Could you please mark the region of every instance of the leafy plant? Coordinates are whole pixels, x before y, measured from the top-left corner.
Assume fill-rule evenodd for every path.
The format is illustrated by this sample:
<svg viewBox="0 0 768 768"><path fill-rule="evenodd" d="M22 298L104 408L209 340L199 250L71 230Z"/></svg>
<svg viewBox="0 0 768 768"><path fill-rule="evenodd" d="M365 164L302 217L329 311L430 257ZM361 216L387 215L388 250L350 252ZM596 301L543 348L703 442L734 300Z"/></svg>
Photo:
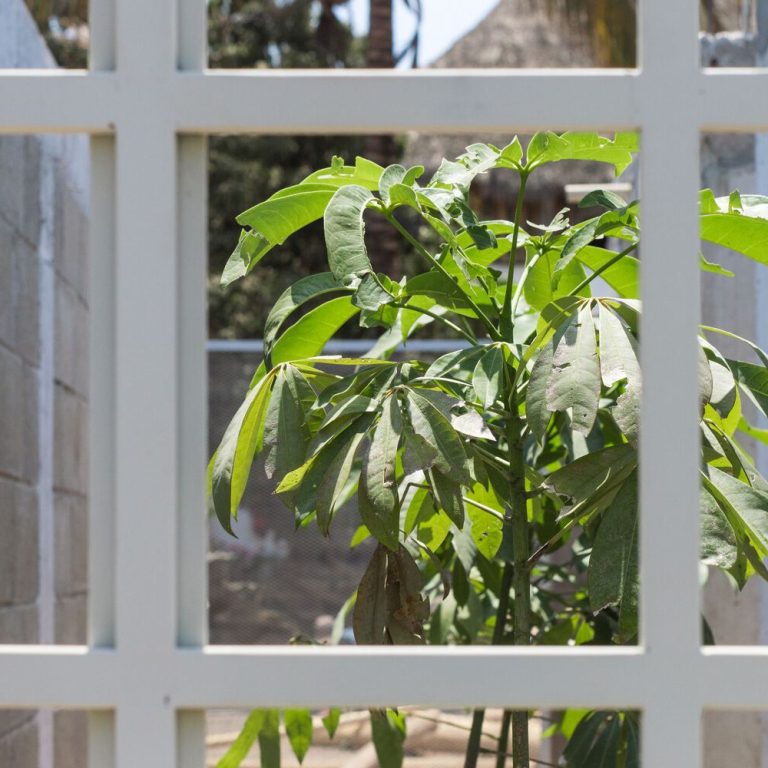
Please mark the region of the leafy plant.
<svg viewBox="0 0 768 768"><path fill-rule="evenodd" d="M355 499L361 524L354 542L371 537L378 543L353 601L353 628L358 644L483 643L527 645L633 644L638 637L638 425L642 383L638 357L640 206L603 189L590 193L579 204L588 218L572 224L567 209L546 225L523 221L526 182L541 166L567 159L607 163L619 174L630 165L638 146L635 134L537 133L524 150L517 138L503 148L475 143L422 184L423 167L379 166L359 157L351 167L340 159L246 211L239 219L245 228L222 276L225 284L250 273L265 256L303 226L323 219L329 271L301 278L277 299L265 324L265 356L209 467L211 508L229 531L257 453L264 457L267 474L299 527L314 524L328 537L339 508ZM767 439L742 413L742 398L768 414L768 355L749 341L740 339L755 361L727 359L714 344L726 331L703 326L699 340L701 421L701 562L724 570L740 589L755 573L768 579L768 486L740 443L745 436ZM562 759L570 766L637 766L637 714L568 711L557 728L571 739ZM700 200L702 238L768 263L768 198L735 193L721 200L705 189ZM383 216L423 261L423 272L397 281L374 270L366 252L364 217ZM513 221L485 221L471 208L469 190L476 176L493 171L518 174L519 188ZM440 324L457 339L457 349L430 362L396 359L395 351L429 324ZM322 355L326 342L351 318L382 331L367 355L355 359ZM382 765L400 765L405 722L395 710L372 713L373 735ZM509 733L515 768L529 766L528 712L510 712L499 735L497 765L504 766ZM397 218L401 209L412 209L433 233L437 247L427 247ZM308 714L285 713L288 736L303 755ZM466 767L477 765L484 712L477 710L468 739ZM728 274L702 258L702 269Z"/></svg>

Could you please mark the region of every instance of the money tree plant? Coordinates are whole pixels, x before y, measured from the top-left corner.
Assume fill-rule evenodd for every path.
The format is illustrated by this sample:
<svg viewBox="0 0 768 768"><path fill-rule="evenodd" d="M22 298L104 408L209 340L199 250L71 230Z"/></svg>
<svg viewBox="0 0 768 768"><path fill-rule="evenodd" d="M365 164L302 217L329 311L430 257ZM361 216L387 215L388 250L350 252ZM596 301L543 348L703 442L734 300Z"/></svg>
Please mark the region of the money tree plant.
<svg viewBox="0 0 768 768"><path fill-rule="evenodd" d="M369 565L348 605L357 644L633 644L638 636L638 431L642 386L638 352L641 207L609 190L596 190L545 225L524 220L527 181L543 165L571 159L610 164L619 175L633 162L637 135L540 132L523 147L517 137L504 147L475 143L454 161L445 160L428 181L423 167L381 166L359 157L351 167L335 157L332 164L241 214L241 236L222 276L225 285L246 274L297 230L322 218L329 271L301 278L276 300L264 328L264 357L209 466L209 496L212 509L229 532L257 455L297 526L316 525L323 537L333 535L335 514L352 503L360 520L354 544L370 537L375 543ZM726 330L702 326L699 341L701 563L724 571L739 589L755 574L768 579L768 486L745 449L744 439L768 439L744 414L768 413L768 354ZM548 730L567 737L561 764L578 767L638 765L638 715L633 712L567 711ZM704 189L700 198L702 239L768 264L768 197L735 194L723 199ZM369 216L387 220L420 266L408 278L375 271L366 250L365 220ZM220 766L237 766L258 738L265 767L279 764L280 712L257 709ZM472 208L472 180L491 172L517 176L512 220L486 220ZM407 711L372 710L372 735L382 767L401 765ZM529 711L506 712L493 749L499 768L510 754L515 768L529 767ZM365 356L350 358L322 354L327 342L352 319L380 333ZM430 360L408 359L408 344L431 324L456 341L455 351ZM282 712L286 733L300 760L311 743L312 716L306 709ZM467 739L465 767L477 765L485 712L476 709ZM747 360L730 359L715 346L723 335L741 342ZM324 720L332 734L339 714L332 709ZM702 270L730 274L700 257Z"/></svg>

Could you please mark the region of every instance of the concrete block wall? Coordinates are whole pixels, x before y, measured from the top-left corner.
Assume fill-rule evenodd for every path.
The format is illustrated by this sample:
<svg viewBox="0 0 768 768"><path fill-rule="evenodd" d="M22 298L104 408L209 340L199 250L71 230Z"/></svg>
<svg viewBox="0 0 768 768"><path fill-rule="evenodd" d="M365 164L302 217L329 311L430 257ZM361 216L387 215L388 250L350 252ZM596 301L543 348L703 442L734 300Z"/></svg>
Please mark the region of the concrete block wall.
<svg viewBox="0 0 768 768"><path fill-rule="evenodd" d="M0 643L85 643L86 639L87 538L86 471L88 300L87 294L88 146L85 136L1 136L0 141L0 532ZM0 768L73 768L86 765L86 723L84 713L0 710ZM51 67L54 62L21 0L0 1L0 67Z"/></svg>

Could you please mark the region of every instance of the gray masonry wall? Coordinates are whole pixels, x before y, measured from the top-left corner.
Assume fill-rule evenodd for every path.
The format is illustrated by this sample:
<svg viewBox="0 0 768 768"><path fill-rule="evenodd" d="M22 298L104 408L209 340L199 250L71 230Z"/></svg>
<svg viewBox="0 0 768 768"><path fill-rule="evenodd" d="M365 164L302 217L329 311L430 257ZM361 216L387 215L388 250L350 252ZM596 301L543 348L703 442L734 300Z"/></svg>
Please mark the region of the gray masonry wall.
<svg viewBox="0 0 768 768"><path fill-rule="evenodd" d="M87 320L86 267L88 144L84 136L1 136L0 149L0 643L84 643L86 639L87 512L86 495ZM0 768L82 768L85 764L85 714L0 710ZM0 67L50 67L54 64L21 0L0 0Z"/></svg>

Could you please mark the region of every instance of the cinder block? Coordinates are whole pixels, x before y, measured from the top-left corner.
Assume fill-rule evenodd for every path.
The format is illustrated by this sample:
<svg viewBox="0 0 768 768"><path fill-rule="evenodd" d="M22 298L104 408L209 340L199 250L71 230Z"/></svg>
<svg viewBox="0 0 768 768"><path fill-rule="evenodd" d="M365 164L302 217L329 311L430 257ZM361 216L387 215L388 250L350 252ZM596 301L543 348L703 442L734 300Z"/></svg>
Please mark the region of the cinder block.
<svg viewBox="0 0 768 768"><path fill-rule="evenodd" d="M55 496L55 571L57 596L84 595L87 590L87 538L88 534L87 505L85 497L59 493Z"/></svg>
<svg viewBox="0 0 768 768"><path fill-rule="evenodd" d="M39 377L38 370L25 363L23 367L23 375L24 385L21 395L23 403L24 422L20 447L23 451L22 476L27 483L34 484L38 480L40 464L39 445L39 426L38 397Z"/></svg>
<svg viewBox="0 0 768 768"><path fill-rule="evenodd" d="M33 488L18 485L15 494L16 503L14 532L13 591L13 601L15 605L32 604L37 600L39 588L39 550L38 546L39 536L39 519L37 493Z"/></svg>
<svg viewBox="0 0 768 768"><path fill-rule="evenodd" d="M25 154L24 149L24 137L17 135L0 136L0 177L4 181L0 186L0 217L12 226L19 226L23 213L24 192L23 187Z"/></svg>
<svg viewBox="0 0 768 768"><path fill-rule="evenodd" d="M57 278L56 287L55 357L55 373L57 380L76 392L87 397L88 312L81 299L70 285Z"/></svg>
<svg viewBox="0 0 768 768"><path fill-rule="evenodd" d="M55 385L54 432L54 467L55 489L85 495L87 463L86 448L86 406L82 399L59 385Z"/></svg>
<svg viewBox="0 0 768 768"><path fill-rule="evenodd" d="M23 364L15 354L0 346L0 407L0 459L0 472L20 479L24 473L25 418L27 414L25 403L25 381Z"/></svg>
<svg viewBox="0 0 768 768"><path fill-rule="evenodd" d="M37 252L24 240L17 238L14 243L15 267L15 279L16 337L15 348L19 355L33 366L39 366L40 346L40 302L39 279L39 262Z"/></svg>
<svg viewBox="0 0 768 768"><path fill-rule="evenodd" d="M33 720L9 734L6 740L6 747L9 760L7 765L16 768L38 768L38 734L36 721Z"/></svg>
<svg viewBox="0 0 768 768"><path fill-rule="evenodd" d="M71 597L57 598L55 608L55 642L59 644L85 644L87 640L87 600L85 595Z"/></svg>
<svg viewBox="0 0 768 768"><path fill-rule="evenodd" d="M24 136L23 150L24 154L23 212L20 224L23 236L34 246L38 245L41 223L41 215L48 212L41 211L41 164L42 156L41 139L33 135Z"/></svg>
<svg viewBox="0 0 768 768"><path fill-rule="evenodd" d="M15 348L16 334L16 291L14 234L9 224L0 215L0 343L11 348ZM5 185L1 182L0 189Z"/></svg>
<svg viewBox="0 0 768 768"><path fill-rule="evenodd" d="M34 710L23 709L21 710L0 710L0 740L4 739L13 731L34 720L35 714ZM1 763L0 765L6 765Z"/></svg>
<svg viewBox="0 0 768 768"><path fill-rule="evenodd" d="M85 768L85 757L87 750L87 715L83 712L62 711L54 713L54 760L55 768Z"/></svg>
<svg viewBox="0 0 768 768"><path fill-rule="evenodd" d="M36 605L28 605L26 606L15 606L0 608L0 643L7 644L33 644L38 642L38 614Z"/></svg>
<svg viewBox="0 0 768 768"><path fill-rule="evenodd" d="M80 200L73 191L65 172L67 164L64 164L56 182L56 195L55 208L56 214L54 252L56 268L59 273L76 291L82 299L86 299L87 291L86 255L88 239L88 218Z"/></svg>
<svg viewBox="0 0 768 768"><path fill-rule="evenodd" d="M16 502L15 483L8 479L0 478L0 529L4 533L0 537L0 575L0 605L7 605L13 603L13 592L14 582L13 575L16 556L15 541Z"/></svg>

